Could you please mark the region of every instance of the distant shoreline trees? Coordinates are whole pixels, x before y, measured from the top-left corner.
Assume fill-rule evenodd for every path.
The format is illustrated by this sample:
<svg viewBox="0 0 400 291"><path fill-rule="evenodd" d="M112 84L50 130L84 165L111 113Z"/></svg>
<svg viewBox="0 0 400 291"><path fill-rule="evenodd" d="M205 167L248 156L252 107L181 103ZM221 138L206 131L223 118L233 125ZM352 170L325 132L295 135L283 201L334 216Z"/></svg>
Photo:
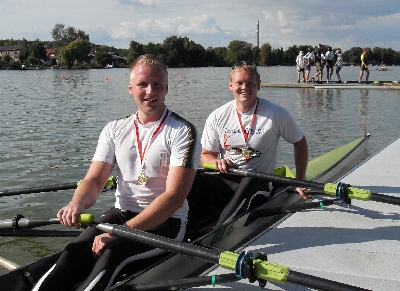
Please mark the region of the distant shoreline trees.
<svg viewBox="0 0 400 291"><path fill-rule="evenodd" d="M51 31L53 41L41 41L37 39L33 41L8 39L0 40L0 46L19 45L19 51L18 60L11 60L0 55L0 68L15 68L23 66L45 67L49 65L43 61L46 57L46 49L54 49L58 55L58 65L67 68L103 68L113 62L112 55L126 59L126 66L141 54L150 53L157 55L164 60L168 67L199 67L214 66L219 67L230 66L239 61L243 60L263 66L290 66L295 65L295 60L300 50L306 52L310 45L294 45L285 50L281 48L272 48L269 43L264 43L260 48L248 42L237 40L232 40L227 47L209 47L205 48L201 45L196 43L187 37L173 36L168 37L161 43L154 43L142 44L134 40L130 42L129 49L123 49L90 43L90 36L83 31L72 27L67 27L63 24L57 23ZM400 52L389 48L374 47L369 50L368 57L370 65L400 65ZM354 47L346 51L342 51L345 63L349 65L359 65L362 47ZM341 48L333 48L334 51Z"/></svg>

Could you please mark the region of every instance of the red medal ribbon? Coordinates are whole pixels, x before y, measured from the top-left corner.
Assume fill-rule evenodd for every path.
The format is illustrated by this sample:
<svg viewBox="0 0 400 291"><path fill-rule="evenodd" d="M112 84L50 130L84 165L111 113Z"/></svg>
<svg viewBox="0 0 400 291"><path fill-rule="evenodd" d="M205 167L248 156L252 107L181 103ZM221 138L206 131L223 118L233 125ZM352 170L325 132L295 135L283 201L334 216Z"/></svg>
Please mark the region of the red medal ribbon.
<svg viewBox="0 0 400 291"><path fill-rule="evenodd" d="M139 135L139 129L137 123L136 125L136 120L134 121L136 136L137 143L138 147L139 154L141 161L141 165L143 162L144 156L148 145L149 143L158 132L162 126L166 119L168 115L168 111L170 111L167 109L165 114L163 118L156 129L154 131L150 139L146 144L142 153L142 150L141 143Z"/></svg>
<svg viewBox="0 0 400 291"><path fill-rule="evenodd" d="M237 108L236 109L237 116L239 121L242 133L244 138L245 143L246 145L247 140L253 124L256 117L258 107L259 103L259 99L257 97L257 101L255 109L253 113L251 121L249 126L250 126L249 132L246 132L244 127L243 126L241 119L240 114Z"/></svg>

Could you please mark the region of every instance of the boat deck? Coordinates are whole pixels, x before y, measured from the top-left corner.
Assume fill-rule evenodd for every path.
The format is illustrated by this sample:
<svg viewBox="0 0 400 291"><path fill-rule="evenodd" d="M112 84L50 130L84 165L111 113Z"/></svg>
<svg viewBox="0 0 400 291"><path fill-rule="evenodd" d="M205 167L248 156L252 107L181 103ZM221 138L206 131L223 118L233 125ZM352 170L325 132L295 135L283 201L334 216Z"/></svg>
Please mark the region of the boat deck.
<svg viewBox="0 0 400 291"><path fill-rule="evenodd" d="M277 227L256 239L243 249L252 253L263 252L267 254L270 261L287 266L293 270L353 285L372 290L396 291L400 289L400 206L385 204L377 202L353 200L351 207L331 206L324 209L298 213L292 215ZM400 162L400 137L340 180L353 186L371 190L372 192L389 195L400 195L400 173L398 169ZM215 286L222 288L231 288L235 290L260 290L257 284L250 284L246 279L242 281ZM291 284L280 284L267 282L266 290L283 290L298 291L311 289ZM209 274L218 274L229 273L229 271L218 268ZM195 288L195 290L211 290L212 286Z"/></svg>
<svg viewBox="0 0 400 291"><path fill-rule="evenodd" d="M334 82L326 83L327 82L319 83L265 83L261 84L261 87L274 88L303 88L326 89L400 89L400 84L396 81L372 81L368 83L363 82L361 84L356 81L345 81L341 83Z"/></svg>

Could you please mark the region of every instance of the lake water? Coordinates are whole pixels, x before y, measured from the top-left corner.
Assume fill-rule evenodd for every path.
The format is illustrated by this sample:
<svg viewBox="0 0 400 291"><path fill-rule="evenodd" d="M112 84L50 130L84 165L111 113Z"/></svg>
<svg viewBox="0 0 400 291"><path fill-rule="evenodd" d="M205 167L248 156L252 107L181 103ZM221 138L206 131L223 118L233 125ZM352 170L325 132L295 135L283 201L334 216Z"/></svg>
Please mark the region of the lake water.
<svg viewBox="0 0 400 291"><path fill-rule="evenodd" d="M98 135L105 124L110 120L128 115L136 111L136 106L128 93L128 69L105 69L78 71L56 70L28 71L0 71L0 119L1 123L0 138L0 190L16 189L72 182L82 179L87 170L96 146ZM261 88L259 96L286 107L303 129L308 140L311 158L361 136L364 123L371 136L367 146L367 156L373 154L400 136L400 117L398 110L400 103L400 90L331 89L321 90L302 88ZM169 70L169 92L165 101L170 108L193 122L201 133L206 118L212 110L232 99L232 95L228 88L228 76L231 68L183 68ZM16 213L34 217L54 217L59 209L70 201L73 190L50 193L33 194L8 197L0 197L0 219L12 218ZM62 248L69 238L28 238L0 237L0 255L20 264L26 263ZM262 83L295 83L297 79L295 67L259 67ZM370 80L400 80L399 67L390 67L385 73L371 68ZM277 165L293 165L293 148L281 141ZM113 192L103 194L92 211L97 216L113 204ZM358 80L359 67L344 67L341 72L342 80Z"/></svg>

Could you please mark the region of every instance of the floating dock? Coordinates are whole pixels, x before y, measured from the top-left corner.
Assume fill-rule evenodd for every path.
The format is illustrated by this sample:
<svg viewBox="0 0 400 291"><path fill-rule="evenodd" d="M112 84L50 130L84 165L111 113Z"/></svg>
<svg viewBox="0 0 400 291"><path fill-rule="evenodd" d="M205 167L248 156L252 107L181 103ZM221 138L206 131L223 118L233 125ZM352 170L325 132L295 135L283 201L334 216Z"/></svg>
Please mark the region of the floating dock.
<svg viewBox="0 0 400 291"><path fill-rule="evenodd" d="M400 89L400 84L396 81L372 81L368 83L360 83L357 81L345 81L341 83L335 82L325 83L327 82L319 83L274 83L276 84L270 83L265 83L261 84L261 87L278 88L303 88L326 89Z"/></svg>
<svg viewBox="0 0 400 291"><path fill-rule="evenodd" d="M295 213L275 228L263 234L243 248L236 251L249 251L253 253L263 252L268 255L269 261L287 266L293 270L312 275L372 290L396 291L400 290L400 206L370 201L353 200L350 208L343 205L330 206L323 209ZM400 196L400 172L398 168L400 163L400 139L397 139L381 151L343 177L340 181L359 188L367 189L372 192L388 195ZM237 290L261 290L257 283L250 284L246 278L238 282L222 284L215 287ZM304 291L310 289L288 283L284 284L268 282L265 290L277 290ZM219 267L209 274L212 275L230 272ZM208 288L202 287L192 290L211 290L211 284Z"/></svg>

